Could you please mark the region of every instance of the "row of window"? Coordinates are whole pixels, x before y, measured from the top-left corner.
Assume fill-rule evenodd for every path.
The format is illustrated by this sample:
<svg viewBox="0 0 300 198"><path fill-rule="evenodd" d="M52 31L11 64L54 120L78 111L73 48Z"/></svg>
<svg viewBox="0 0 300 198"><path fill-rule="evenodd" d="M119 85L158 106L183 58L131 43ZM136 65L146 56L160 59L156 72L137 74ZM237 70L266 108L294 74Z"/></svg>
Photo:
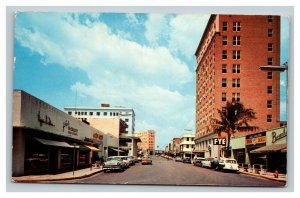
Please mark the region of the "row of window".
<svg viewBox="0 0 300 198"><path fill-rule="evenodd" d="M233 64L232 67L232 73L240 73L240 64ZM222 73L227 73L227 64L222 64Z"/></svg>
<svg viewBox="0 0 300 198"><path fill-rule="evenodd" d="M238 78L233 78L232 81L232 87L240 87L240 79ZM227 87L227 78L222 78L222 87Z"/></svg>
<svg viewBox="0 0 300 198"><path fill-rule="evenodd" d="M241 45L240 36L233 36L232 44L235 46L237 46ZM223 45L227 45L228 42L227 37L228 36L223 36L222 39L222 43Z"/></svg>
<svg viewBox="0 0 300 198"><path fill-rule="evenodd" d="M241 23L237 21L235 22L233 22L233 31L241 31ZM228 29L228 23L229 22L225 21L223 23L222 29L223 31L227 31Z"/></svg>
<svg viewBox="0 0 300 198"><path fill-rule="evenodd" d="M240 50L233 50L232 53L233 51L232 56L232 58L235 60L240 59L241 54L240 56ZM227 50L222 50L222 59L227 59L228 55Z"/></svg>
<svg viewBox="0 0 300 198"><path fill-rule="evenodd" d="M184 148L194 148L194 145L183 145L180 147ZM192 147L190 147L190 146L191 146Z"/></svg>

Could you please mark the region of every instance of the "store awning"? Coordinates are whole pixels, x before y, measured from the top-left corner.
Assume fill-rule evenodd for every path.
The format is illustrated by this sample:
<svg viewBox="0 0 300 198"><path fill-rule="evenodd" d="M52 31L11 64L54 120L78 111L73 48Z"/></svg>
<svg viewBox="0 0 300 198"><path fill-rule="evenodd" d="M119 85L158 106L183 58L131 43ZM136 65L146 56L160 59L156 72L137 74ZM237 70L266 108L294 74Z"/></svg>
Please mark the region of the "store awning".
<svg viewBox="0 0 300 198"><path fill-rule="evenodd" d="M124 151L117 149L109 147L109 149L111 149L118 152L124 152Z"/></svg>
<svg viewBox="0 0 300 198"><path fill-rule="evenodd" d="M93 151L99 152L101 150L93 146L87 145L83 145Z"/></svg>
<svg viewBox="0 0 300 198"><path fill-rule="evenodd" d="M36 140L45 145L51 146L64 147L73 148L75 147L65 142L61 142L57 141L49 140L39 138L35 138Z"/></svg>
<svg viewBox="0 0 300 198"><path fill-rule="evenodd" d="M193 153L205 153L205 150L194 150Z"/></svg>
<svg viewBox="0 0 300 198"><path fill-rule="evenodd" d="M253 150L249 152L251 153L269 153L282 151L286 150L287 146L286 144L271 144L273 145L269 145Z"/></svg>

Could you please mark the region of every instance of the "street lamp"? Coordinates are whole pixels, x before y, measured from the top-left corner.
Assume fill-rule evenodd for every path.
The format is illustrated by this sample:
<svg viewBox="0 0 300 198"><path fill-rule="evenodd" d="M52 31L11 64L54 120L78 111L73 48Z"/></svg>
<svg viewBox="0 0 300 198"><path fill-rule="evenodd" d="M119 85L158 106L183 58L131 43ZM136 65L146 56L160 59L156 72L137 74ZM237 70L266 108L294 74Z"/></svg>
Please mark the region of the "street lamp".
<svg viewBox="0 0 300 198"><path fill-rule="evenodd" d="M271 66L273 65L267 66L261 66L258 68L262 71L267 71L278 72L282 72L286 71L286 113L288 110L288 62L286 62L282 65L284 66ZM287 117L288 119L288 115L287 113Z"/></svg>

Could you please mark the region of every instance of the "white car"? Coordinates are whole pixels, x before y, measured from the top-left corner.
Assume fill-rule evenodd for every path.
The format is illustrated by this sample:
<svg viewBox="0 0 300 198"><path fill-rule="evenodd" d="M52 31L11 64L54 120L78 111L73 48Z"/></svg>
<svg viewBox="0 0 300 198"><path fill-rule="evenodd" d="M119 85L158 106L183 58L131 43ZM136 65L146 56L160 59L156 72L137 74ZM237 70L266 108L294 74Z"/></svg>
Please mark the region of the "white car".
<svg viewBox="0 0 300 198"><path fill-rule="evenodd" d="M236 160L232 158L233 159L227 158L222 158L219 162L219 164L218 169L224 171L222 170L229 171L238 172L239 170L238 164Z"/></svg>
<svg viewBox="0 0 300 198"><path fill-rule="evenodd" d="M212 162L214 158L204 158L206 159L201 162L202 166L203 167L212 168L211 164L212 166Z"/></svg>
<svg viewBox="0 0 300 198"><path fill-rule="evenodd" d="M118 170L123 171L125 167L124 168L124 164L122 160L116 156L110 156L112 157L108 157L107 159L104 163L103 167L103 171L105 172L109 170Z"/></svg>

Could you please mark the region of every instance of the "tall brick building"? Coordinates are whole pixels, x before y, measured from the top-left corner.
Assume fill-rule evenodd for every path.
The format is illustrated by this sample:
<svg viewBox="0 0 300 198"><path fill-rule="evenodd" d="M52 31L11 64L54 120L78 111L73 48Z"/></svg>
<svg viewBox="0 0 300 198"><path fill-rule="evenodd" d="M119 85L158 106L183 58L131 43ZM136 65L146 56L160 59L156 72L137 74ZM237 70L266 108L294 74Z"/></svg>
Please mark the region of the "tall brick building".
<svg viewBox="0 0 300 198"><path fill-rule="evenodd" d="M199 156L218 156L218 149L212 147L212 138L216 136L211 129L210 124L211 117L219 117L217 110L225 106L226 101L239 101L243 103L246 108L252 108L256 113L257 119L250 124L257 126L262 130L278 127L280 126L280 74L275 72L266 72L260 71L259 67L267 65L280 65L280 16L223 15L211 15L195 54L197 66L196 71L196 120L195 151L199 152Z"/></svg>

